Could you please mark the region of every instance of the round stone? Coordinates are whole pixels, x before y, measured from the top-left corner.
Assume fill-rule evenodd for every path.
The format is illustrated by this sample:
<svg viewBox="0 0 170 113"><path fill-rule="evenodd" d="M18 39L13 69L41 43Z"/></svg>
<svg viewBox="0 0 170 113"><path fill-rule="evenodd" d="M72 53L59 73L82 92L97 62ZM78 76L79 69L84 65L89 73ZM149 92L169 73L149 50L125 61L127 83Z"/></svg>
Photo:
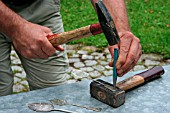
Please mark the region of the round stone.
<svg viewBox="0 0 170 113"><path fill-rule="evenodd" d="M81 62L80 61L80 59L78 58L69 58L69 63Z"/></svg>
<svg viewBox="0 0 170 113"><path fill-rule="evenodd" d="M18 72L24 71L22 70L24 69L19 66L13 66L11 67L13 71L20 71Z"/></svg>
<svg viewBox="0 0 170 113"><path fill-rule="evenodd" d="M74 79L79 80L83 78L88 78L89 76L89 74L80 70L74 69L73 69L71 73L71 75Z"/></svg>
<svg viewBox="0 0 170 113"><path fill-rule="evenodd" d="M20 84L17 84L13 86L13 92L22 92L22 91L24 88L24 86Z"/></svg>
<svg viewBox="0 0 170 113"><path fill-rule="evenodd" d="M98 63L94 60L87 60L85 61L84 61L86 66L92 66L97 64Z"/></svg>
<svg viewBox="0 0 170 113"><path fill-rule="evenodd" d="M93 78L97 78L101 76L101 75L102 74L97 71L92 71L94 72L89 72L89 76L90 74L91 78L95 79Z"/></svg>
<svg viewBox="0 0 170 113"><path fill-rule="evenodd" d="M100 65L96 65L98 66L93 66L94 69L98 71L102 71L106 69L102 66Z"/></svg>
<svg viewBox="0 0 170 113"><path fill-rule="evenodd" d="M93 56L89 55L82 55L82 59L85 60L90 60L94 58Z"/></svg>
<svg viewBox="0 0 170 113"><path fill-rule="evenodd" d="M74 62L74 67L77 68L81 68L85 66L85 64L81 62L76 62L75 64Z"/></svg>
<svg viewBox="0 0 170 113"><path fill-rule="evenodd" d="M21 61L18 59L14 59L16 60L12 60L12 64L19 65L17 64L21 64Z"/></svg>
<svg viewBox="0 0 170 113"><path fill-rule="evenodd" d="M113 74L113 71L111 70L107 71L103 71L103 73L105 76L109 76Z"/></svg>
<svg viewBox="0 0 170 113"><path fill-rule="evenodd" d="M81 68L79 69L86 72L90 72L94 70L92 67L83 67L85 68Z"/></svg>
<svg viewBox="0 0 170 113"><path fill-rule="evenodd" d="M87 54L88 52L87 51L79 50L78 49L77 53L83 55L83 54Z"/></svg>

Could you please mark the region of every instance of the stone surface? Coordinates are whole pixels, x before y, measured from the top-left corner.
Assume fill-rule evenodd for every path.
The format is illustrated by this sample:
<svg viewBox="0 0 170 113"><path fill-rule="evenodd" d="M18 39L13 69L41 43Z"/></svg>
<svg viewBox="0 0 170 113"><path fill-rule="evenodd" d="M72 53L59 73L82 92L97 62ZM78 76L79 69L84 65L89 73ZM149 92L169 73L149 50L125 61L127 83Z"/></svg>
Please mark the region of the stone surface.
<svg viewBox="0 0 170 113"><path fill-rule="evenodd" d="M82 59L85 60L90 60L94 58L94 56L88 55L82 55Z"/></svg>
<svg viewBox="0 0 170 113"><path fill-rule="evenodd" d="M89 72L89 75L93 78L97 78L101 76L101 75L102 74L97 71L92 71L94 72Z"/></svg>
<svg viewBox="0 0 170 113"><path fill-rule="evenodd" d="M14 92L21 92L24 88L24 86L20 84L16 84L15 86L14 84L13 91Z"/></svg>
<svg viewBox="0 0 170 113"><path fill-rule="evenodd" d="M88 78L88 76L89 74L80 70L74 69L73 69L71 73L71 76L73 76L73 78L77 80L80 79L84 78Z"/></svg>
<svg viewBox="0 0 170 113"><path fill-rule="evenodd" d="M98 71L104 71L106 69L101 65L97 65L92 67L94 68L94 69Z"/></svg>
<svg viewBox="0 0 170 113"><path fill-rule="evenodd" d="M21 64L21 61L18 59L14 59L13 61L12 59L12 64L17 64L15 65Z"/></svg>
<svg viewBox="0 0 170 113"><path fill-rule="evenodd" d="M13 71L16 71L19 72L17 71L22 72L23 70L23 68L19 66L13 66L11 67Z"/></svg>
<svg viewBox="0 0 170 113"><path fill-rule="evenodd" d="M69 60L69 64L70 63L80 62L80 59L78 58L70 58Z"/></svg>
<svg viewBox="0 0 170 113"><path fill-rule="evenodd" d="M85 105L98 108L102 108L102 109L101 113L170 113L170 104L169 100L170 96L170 81L169 83L170 77L170 66L165 66L164 69L165 69L165 73L162 77L132 90L126 93L126 99L125 104L117 108L113 108L91 97L89 92L89 88L91 81L92 80L85 80L83 81L70 84L62 85L54 87L31 91L24 93L17 94L6 96L0 97L0 113L35 113L35 111L33 111L28 108L28 104L38 102L45 102L50 103L49 100L59 98L57 99L62 99L66 100L71 103ZM77 107L65 105L66 106L55 106L55 108L66 109L64 110L69 110L80 113L96 113L95 111L84 109ZM141 72L141 71L137 72L131 72L122 77L119 78L118 81L124 80L126 78ZM101 79L105 81L112 83L112 76L108 77L102 77ZM58 111L55 112L58 113Z"/></svg>
<svg viewBox="0 0 170 113"><path fill-rule="evenodd" d="M77 53L83 55L89 53L87 51L79 50L78 49Z"/></svg>
<svg viewBox="0 0 170 113"><path fill-rule="evenodd" d="M138 65L133 68L134 71L141 70L145 69L145 66L141 65Z"/></svg>
<svg viewBox="0 0 170 113"><path fill-rule="evenodd" d="M90 72L94 70L92 67L83 67L85 68L81 68L79 69L86 72Z"/></svg>
<svg viewBox="0 0 170 113"><path fill-rule="evenodd" d="M98 63L94 60L87 60L85 61L84 61L86 66L93 66L97 64Z"/></svg>
<svg viewBox="0 0 170 113"><path fill-rule="evenodd" d="M107 71L103 71L103 74L106 76L111 76L113 73L113 71L111 70Z"/></svg>
<svg viewBox="0 0 170 113"><path fill-rule="evenodd" d="M74 67L77 68L81 68L85 66L85 64L81 62L76 62L75 64L74 62Z"/></svg>
<svg viewBox="0 0 170 113"><path fill-rule="evenodd" d="M145 65L148 66L150 65L155 66L153 65L157 66L155 65L160 65L160 62L159 61L147 60L149 59L145 60Z"/></svg>

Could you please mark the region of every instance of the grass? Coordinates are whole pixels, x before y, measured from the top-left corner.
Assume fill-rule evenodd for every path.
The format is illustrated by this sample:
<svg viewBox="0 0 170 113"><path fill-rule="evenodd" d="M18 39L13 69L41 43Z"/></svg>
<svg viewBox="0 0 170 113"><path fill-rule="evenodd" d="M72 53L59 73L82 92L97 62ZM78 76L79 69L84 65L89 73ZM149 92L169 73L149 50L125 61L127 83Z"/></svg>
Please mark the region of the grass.
<svg viewBox="0 0 170 113"><path fill-rule="evenodd" d="M165 59L169 59L170 57L170 11L169 7L170 5L170 1L168 0L124 0L126 1L129 20L132 32L140 39L142 47L143 52L146 53L155 53L163 55ZM68 0L61 0L61 12L63 19L64 27L65 31L68 31L94 23L98 23L97 16L90 2L90 0L76 0L72 1ZM73 41L69 44L73 44L80 43L84 45L92 45L97 47L104 48L107 46L107 42L103 34L95 36L74 41Z"/></svg>

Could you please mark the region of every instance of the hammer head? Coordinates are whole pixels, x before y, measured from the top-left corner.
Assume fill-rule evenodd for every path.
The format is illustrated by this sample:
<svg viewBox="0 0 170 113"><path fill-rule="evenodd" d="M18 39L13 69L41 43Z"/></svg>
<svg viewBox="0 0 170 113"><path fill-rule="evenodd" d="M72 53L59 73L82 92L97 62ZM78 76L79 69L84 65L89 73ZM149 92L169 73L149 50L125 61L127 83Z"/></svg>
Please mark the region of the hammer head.
<svg viewBox="0 0 170 113"><path fill-rule="evenodd" d="M100 22L100 25L110 46L114 45L119 43L120 39L117 32L114 22L110 14L102 1L103 0L99 0L96 4L97 13L99 22Z"/></svg>
<svg viewBox="0 0 170 113"><path fill-rule="evenodd" d="M113 107L118 107L125 103L125 91L122 90L116 87L115 89L113 86L113 85L102 80L98 79L99 80L96 80L92 82L91 81L90 88L90 92L91 96L104 103L109 105Z"/></svg>

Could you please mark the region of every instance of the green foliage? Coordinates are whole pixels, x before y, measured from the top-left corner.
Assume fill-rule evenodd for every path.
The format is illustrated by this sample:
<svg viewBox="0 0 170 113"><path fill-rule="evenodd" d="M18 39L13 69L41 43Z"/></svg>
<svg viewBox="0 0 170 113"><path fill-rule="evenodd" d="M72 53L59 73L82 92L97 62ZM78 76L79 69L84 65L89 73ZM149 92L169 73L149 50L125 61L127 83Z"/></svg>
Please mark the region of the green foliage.
<svg viewBox="0 0 170 113"><path fill-rule="evenodd" d="M170 0L126 0L127 8L129 19L130 24L132 32L140 39L142 47L144 53L154 53L161 54L166 58L170 58L170 11L169 7L170 5ZM98 21L97 16L90 2L90 0L76 0L72 1L68 0L61 0L61 14L62 14L65 31L73 30L74 29L89 25L90 24L99 22ZM69 44L73 44L80 43L86 45L92 45L98 47L105 47L107 46L107 42L103 34L95 36L74 41L73 41Z"/></svg>

